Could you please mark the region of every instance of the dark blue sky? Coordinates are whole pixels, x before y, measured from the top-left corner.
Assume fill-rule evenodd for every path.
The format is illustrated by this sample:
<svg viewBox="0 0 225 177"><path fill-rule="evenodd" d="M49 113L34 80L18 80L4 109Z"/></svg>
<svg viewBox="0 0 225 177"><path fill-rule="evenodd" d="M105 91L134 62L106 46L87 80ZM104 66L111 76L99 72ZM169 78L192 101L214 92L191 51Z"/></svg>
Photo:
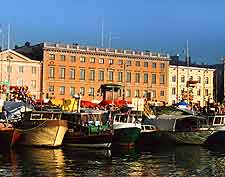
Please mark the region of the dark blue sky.
<svg viewBox="0 0 225 177"><path fill-rule="evenodd" d="M78 43L84 45L92 45L96 46L101 44L101 22L104 18L104 34L105 38L104 43L104 47L108 47L108 38L110 31L116 39L112 39L112 47L117 48L125 48L148 50L173 54L180 53L185 48L186 40L189 40L190 54L195 62L203 62L211 64L220 62L220 58L225 56L225 0L190 0L186 1L182 0L37 0L33 1L29 0L6 0L1 2L0 19L0 23L5 32L9 22L12 27L12 33L11 38L12 44L21 44L27 41L34 43L45 41L71 43Z"/></svg>

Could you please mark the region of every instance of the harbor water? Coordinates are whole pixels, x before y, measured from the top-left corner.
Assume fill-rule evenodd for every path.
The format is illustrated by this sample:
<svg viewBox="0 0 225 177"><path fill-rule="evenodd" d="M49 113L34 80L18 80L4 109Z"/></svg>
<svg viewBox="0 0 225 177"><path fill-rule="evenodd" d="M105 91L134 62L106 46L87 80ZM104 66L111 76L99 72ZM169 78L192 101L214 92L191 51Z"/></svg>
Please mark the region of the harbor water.
<svg viewBox="0 0 225 177"><path fill-rule="evenodd" d="M160 176L224 176L225 172L225 150L198 146L181 146L161 147L157 147L152 147L138 148L128 149L120 149L120 148L109 150L95 150L63 148L54 149L32 148L25 148L3 151L0 152L0 176L29 177L41 176L39 177L56 176L60 177L67 176L89 176L91 177L100 176L104 177L111 176Z"/></svg>

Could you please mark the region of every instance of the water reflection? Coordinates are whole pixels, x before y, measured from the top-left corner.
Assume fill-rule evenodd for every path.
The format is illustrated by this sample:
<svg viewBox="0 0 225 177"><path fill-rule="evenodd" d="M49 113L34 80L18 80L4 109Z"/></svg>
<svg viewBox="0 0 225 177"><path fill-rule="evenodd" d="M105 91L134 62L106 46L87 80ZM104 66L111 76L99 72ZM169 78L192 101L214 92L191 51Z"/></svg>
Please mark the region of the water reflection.
<svg viewBox="0 0 225 177"><path fill-rule="evenodd" d="M152 147L142 147L130 149L125 149L99 150L75 149L51 149L29 148L24 148L13 150L0 152L0 176L78 176L154 176L223 176L225 173L225 151L223 148L215 149L198 146L177 146L159 147L156 146Z"/></svg>
<svg viewBox="0 0 225 177"><path fill-rule="evenodd" d="M209 149L205 147L199 146L168 146L166 147L160 147L142 148L142 155L141 157L145 158L139 160L145 162L145 169L152 169L152 173L158 176L164 175L187 176L192 176L190 175L199 176L213 176L217 175L217 168L224 170L225 164L218 166L214 166L224 160L224 153L219 152L214 149Z"/></svg>

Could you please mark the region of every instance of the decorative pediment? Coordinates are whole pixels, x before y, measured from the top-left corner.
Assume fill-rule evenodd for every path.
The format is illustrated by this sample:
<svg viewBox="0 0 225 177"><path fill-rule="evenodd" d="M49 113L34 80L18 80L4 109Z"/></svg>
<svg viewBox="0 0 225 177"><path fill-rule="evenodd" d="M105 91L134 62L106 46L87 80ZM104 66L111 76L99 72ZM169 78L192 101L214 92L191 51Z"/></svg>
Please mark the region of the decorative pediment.
<svg viewBox="0 0 225 177"><path fill-rule="evenodd" d="M0 52L0 60L1 60L5 61L10 59L13 62L34 63L39 63L39 61L33 60L13 50L10 49Z"/></svg>

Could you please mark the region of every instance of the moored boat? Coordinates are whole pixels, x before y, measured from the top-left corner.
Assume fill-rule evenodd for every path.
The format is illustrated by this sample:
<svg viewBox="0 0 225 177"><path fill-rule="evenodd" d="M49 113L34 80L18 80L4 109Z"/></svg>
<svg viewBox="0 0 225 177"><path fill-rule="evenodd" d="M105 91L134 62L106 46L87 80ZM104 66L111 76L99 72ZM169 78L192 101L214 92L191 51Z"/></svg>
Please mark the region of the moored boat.
<svg viewBox="0 0 225 177"><path fill-rule="evenodd" d="M134 146L140 137L141 129L141 123L138 119L136 114L127 113L127 112L125 113L115 113L113 116L113 129L114 133L113 140L113 144L116 145L127 147L131 147Z"/></svg>
<svg viewBox="0 0 225 177"><path fill-rule="evenodd" d="M21 121L17 123L14 134L19 137L17 144L28 146L40 146L53 147L60 146L62 143L65 134L68 128L66 120L61 120L61 118L62 112L39 111L38 111L33 111L31 112L27 112L23 114Z"/></svg>
<svg viewBox="0 0 225 177"><path fill-rule="evenodd" d="M159 131L152 133L151 139L150 141L155 144L159 144L163 143L170 144L183 144L206 145L218 145L224 142L225 134L225 119L220 116L206 117L197 115L193 115L185 111L181 110L171 107L162 107L160 108L155 108L158 110L156 116L149 116L145 121L152 125L154 125Z"/></svg>
<svg viewBox="0 0 225 177"><path fill-rule="evenodd" d="M82 112L64 112L63 119L68 120L69 128L68 132L67 132L63 141L63 145L65 146L69 146L87 148L110 148L111 146L113 133L111 128L108 111L97 110L93 109L84 109L80 111Z"/></svg>
<svg viewBox="0 0 225 177"><path fill-rule="evenodd" d="M207 121L210 126L211 127L216 130L215 131L208 139L207 138L206 144L211 145L220 146L220 145L224 146L225 144L225 115L223 114L219 114L215 115L207 116Z"/></svg>

